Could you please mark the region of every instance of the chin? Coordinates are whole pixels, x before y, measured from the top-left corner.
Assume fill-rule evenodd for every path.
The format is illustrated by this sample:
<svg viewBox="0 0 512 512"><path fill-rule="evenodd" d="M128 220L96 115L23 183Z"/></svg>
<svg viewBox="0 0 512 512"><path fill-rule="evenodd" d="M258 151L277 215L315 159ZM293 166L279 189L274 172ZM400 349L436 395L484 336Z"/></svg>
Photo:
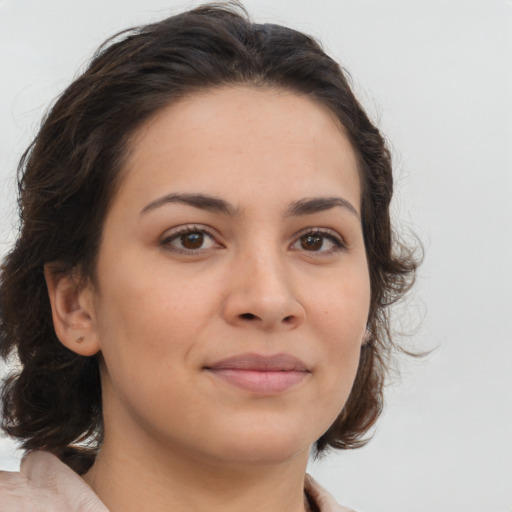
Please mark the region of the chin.
<svg viewBox="0 0 512 512"><path fill-rule="evenodd" d="M298 457L304 456L307 461L311 446L316 440L309 437L299 436L291 432L285 432L281 434L275 431L271 432L260 432L248 433L244 436L233 437L222 444L222 446L217 445L219 456L227 462L238 464L263 465L273 465L283 463Z"/></svg>
<svg viewBox="0 0 512 512"><path fill-rule="evenodd" d="M245 465L256 466L278 465L285 463L303 455L307 458L310 452L310 445L298 450L296 446L292 449L291 447L287 448L282 446L278 447L269 447L261 446L245 447L242 449L233 449L224 454L225 462L232 463L241 466Z"/></svg>

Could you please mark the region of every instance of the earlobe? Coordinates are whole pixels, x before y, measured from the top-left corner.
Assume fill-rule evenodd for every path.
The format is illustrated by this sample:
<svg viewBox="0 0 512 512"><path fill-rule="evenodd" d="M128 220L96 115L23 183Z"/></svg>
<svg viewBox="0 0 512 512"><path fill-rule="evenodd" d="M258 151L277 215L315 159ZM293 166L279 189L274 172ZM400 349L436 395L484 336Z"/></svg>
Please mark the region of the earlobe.
<svg viewBox="0 0 512 512"><path fill-rule="evenodd" d="M84 285L74 273L65 273L56 271L49 263L44 266L44 273L51 305L52 315L55 332L58 338L64 346L78 354L85 356L91 356L100 351L97 334L92 289L90 285Z"/></svg>

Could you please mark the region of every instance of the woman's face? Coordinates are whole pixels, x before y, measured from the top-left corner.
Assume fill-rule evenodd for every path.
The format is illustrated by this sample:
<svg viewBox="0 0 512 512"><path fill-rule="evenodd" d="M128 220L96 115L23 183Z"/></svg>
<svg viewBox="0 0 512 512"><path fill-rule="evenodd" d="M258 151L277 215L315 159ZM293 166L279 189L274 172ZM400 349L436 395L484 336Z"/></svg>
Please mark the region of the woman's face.
<svg viewBox="0 0 512 512"><path fill-rule="evenodd" d="M337 417L350 392L356 372L369 309L370 287L360 216L360 184L353 149L331 114L306 96L265 88L227 87L190 96L164 109L136 133L120 185L106 219L98 258L96 287L88 288L96 341L102 353L102 383L104 394L105 444L113 434L130 442L150 443L209 461L261 463L281 461L306 453Z"/></svg>

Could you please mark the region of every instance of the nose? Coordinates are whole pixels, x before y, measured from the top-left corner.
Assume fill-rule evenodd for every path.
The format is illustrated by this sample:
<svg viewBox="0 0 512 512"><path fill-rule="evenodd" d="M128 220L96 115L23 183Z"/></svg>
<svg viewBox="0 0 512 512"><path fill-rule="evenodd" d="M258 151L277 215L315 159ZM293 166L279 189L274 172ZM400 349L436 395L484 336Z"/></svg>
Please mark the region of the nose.
<svg viewBox="0 0 512 512"><path fill-rule="evenodd" d="M261 254L241 256L231 269L227 284L228 292L223 303L223 316L228 323L241 327L260 329L266 331L282 331L294 329L304 321L305 315L305 310L298 298L296 292L296 284L291 271L278 255Z"/></svg>

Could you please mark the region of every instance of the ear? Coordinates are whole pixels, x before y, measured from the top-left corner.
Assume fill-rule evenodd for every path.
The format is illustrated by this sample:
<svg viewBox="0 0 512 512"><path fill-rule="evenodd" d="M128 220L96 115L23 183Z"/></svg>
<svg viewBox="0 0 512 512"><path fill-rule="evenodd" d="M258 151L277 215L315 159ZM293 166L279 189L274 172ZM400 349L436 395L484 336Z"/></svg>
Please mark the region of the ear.
<svg viewBox="0 0 512 512"><path fill-rule="evenodd" d="M51 264L45 264L44 272L51 305L54 328L57 336L62 344L79 355L92 356L100 350L96 328L96 321L93 289L91 284L84 284L74 272L66 273L57 271Z"/></svg>

